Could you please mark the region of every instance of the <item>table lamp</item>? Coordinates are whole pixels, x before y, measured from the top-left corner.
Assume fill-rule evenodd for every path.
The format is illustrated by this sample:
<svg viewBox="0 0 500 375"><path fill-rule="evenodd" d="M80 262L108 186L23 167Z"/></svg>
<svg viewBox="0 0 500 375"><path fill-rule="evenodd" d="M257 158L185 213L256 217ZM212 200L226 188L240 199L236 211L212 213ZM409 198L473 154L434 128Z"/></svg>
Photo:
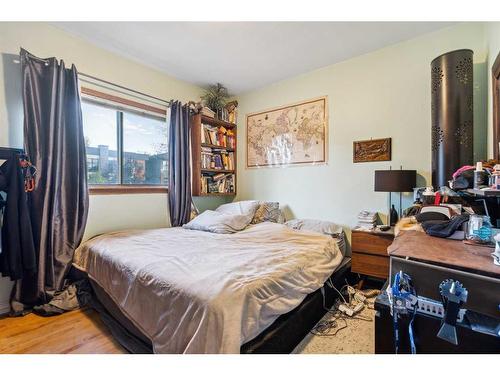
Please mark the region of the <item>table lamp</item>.
<svg viewBox="0 0 500 375"><path fill-rule="evenodd" d="M391 201L391 192L400 192L400 203L399 207L400 215L401 217L402 197L402 192L411 192L416 185L416 170L375 170L374 191L379 192L389 192L389 212L388 221L391 226L396 224L398 218ZM391 215L393 209L395 214L395 215ZM395 216L395 218L391 217Z"/></svg>

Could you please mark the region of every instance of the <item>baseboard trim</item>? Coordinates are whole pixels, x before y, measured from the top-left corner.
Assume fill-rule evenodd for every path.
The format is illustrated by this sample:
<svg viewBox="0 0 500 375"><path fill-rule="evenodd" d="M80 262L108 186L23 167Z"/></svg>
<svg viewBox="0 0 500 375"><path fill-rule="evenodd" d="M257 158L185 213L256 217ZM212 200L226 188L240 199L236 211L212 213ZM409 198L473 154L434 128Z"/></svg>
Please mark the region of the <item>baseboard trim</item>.
<svg viewBox="0 0 500 375"><path fill-rule="evenodd" d="M0 315L2 315L6 314L10 312L10 304L7 302L0 302Z"/></svg>

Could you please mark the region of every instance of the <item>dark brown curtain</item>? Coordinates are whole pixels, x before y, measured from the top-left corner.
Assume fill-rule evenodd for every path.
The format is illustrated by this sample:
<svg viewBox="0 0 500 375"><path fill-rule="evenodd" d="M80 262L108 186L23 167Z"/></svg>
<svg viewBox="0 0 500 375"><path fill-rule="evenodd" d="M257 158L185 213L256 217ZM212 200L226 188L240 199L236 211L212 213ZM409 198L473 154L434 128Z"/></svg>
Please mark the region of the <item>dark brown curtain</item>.
<svg viewBox="0 0 500 375"><path fill-rule="evenodd" d="M170 220L172 226L180 226L188 222L190 218L192 196L191 191L190 143L190 110L187 105L183 105L178 101L174 101L171 106L171 110L169 134L169 202Z"/></svg>
<svg viewBox="0 0 500 375"><path fill-rule="evenodd" d="M40 59L21 49L22 89L24 108L24 137L25 151L37 169L35 190L29 194L29 204L35 244L38 252L38 267L36 280L22 280L16 286L13 299L25 304L44 303L51 299L54 293L63 289L65 285L65 279L70 267L75 248L80 244L86 223L88 210L88 196L85 147L83 132L80 93L79 92L77 71L74 65L67 70L63 61L58 62L56 58Z"/></svg>

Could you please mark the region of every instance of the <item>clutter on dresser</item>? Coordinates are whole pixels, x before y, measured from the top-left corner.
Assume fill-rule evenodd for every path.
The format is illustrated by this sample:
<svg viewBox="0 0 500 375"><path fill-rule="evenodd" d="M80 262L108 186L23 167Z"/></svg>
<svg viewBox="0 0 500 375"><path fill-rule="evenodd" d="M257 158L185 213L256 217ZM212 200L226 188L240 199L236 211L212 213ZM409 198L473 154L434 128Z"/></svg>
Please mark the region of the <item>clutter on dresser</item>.
<svg viewBox="0 0 500 375"><path fill-rule="evenodd" d="M451 218L447 220L428 220L421 222L422 227L427 234L431 236L444 238L464 240L464 225L469 219L469 215L456 215Z"/></svg>
<svg viewBox="0 0 500 375"><path fill-rule="evenodd" d="M476 165L476 169L474 170L473 187L474 189L478 189L482 188L486 186L487 179L487 175L482 166L482 162L477 162Z"/></svg>
<svg viewBox="0 0 500 375"><path fill-rule="evenodd" d="M449 182L450 187L456 191L462 191L471 195L484 196L500 196L500 165L497 160L490 160L486 161L477 162L475 166L467 165L461 167L452 175L452 179Z"/></svg>
<svg viewBox="0 0 500 375"><path fill-rule="evenodd" d="M492 239L492 227L489 216L483 215L475 215L470 215L467 225L466 240L474 244L478 244L482 245L493 246Z"/></svg>

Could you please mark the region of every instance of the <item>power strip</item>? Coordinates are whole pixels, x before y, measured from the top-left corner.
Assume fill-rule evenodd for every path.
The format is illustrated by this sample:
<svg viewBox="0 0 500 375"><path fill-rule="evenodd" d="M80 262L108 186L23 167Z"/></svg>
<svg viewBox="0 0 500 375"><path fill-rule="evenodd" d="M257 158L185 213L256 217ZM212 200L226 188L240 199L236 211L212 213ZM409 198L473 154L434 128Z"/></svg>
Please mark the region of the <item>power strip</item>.
<svg viewBox="0 0 500 375"><path fill-rule="evenodd" d="M444 318L444 308L442 303L434 300L423 297L418 297L417 308L417 312L433 316L440 318ZM462 322L466 311L466 309L460 309L457 319L457 322ZM412 307L407 301L407 308L412 310Z"/></svg>
<svg viewBox="0 0 500 375"><path fill-rule="evenodd" d="M434 316L440 318L444 318L444 308L441 302L424 297L417 297L417 311L424 314ZM466 312L466 309L460 309L457 319L457 322L462 322ZM392 290L390 286L387 286L386 292L390 302L393 299L392 294ZM410 311L414 308L409 300L406 300L406 309ZM392 309L391 312L392 315Z"/></svg>

